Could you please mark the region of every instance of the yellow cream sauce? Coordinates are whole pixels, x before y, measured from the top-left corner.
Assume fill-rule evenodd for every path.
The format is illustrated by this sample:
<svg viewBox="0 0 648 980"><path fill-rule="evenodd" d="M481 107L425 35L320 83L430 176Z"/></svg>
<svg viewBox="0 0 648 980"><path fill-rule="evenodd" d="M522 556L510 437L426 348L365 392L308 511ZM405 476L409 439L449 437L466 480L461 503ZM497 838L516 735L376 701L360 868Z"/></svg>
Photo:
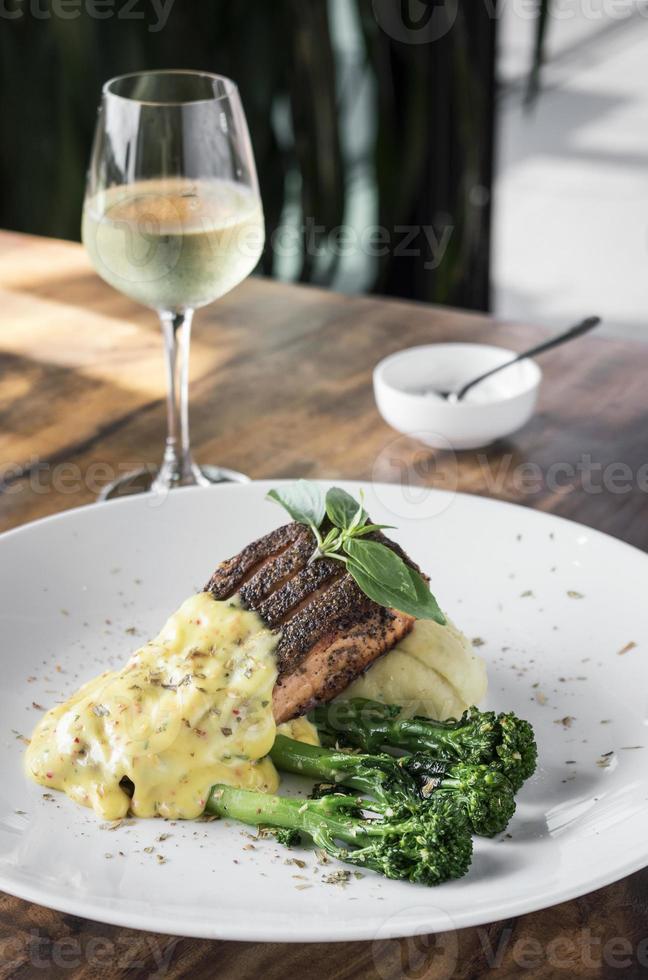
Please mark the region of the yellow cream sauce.
<svg viewBox="0 0 648 980"><path fill-rule="evenodd" d="M274 651L277 640L255 613L244 610L237 601L215 601L208 592L191 596L169 620L157 638L134 653L122 670L107 672L84 685L73 697L47 712L35 730L25 756L28 774L45 787L63 790L77 802L93 808L103 819L119 819L129 812L142 817L194 818L202 814L209 788L217 782L274 793L278 785L277 772L266 757L277 733L272 711L272 692L277 673ZM317 742L316 732L306 720L300 719L281 730L305 741ZM134 788L132 799L121 782L126 776Z"/></svg>

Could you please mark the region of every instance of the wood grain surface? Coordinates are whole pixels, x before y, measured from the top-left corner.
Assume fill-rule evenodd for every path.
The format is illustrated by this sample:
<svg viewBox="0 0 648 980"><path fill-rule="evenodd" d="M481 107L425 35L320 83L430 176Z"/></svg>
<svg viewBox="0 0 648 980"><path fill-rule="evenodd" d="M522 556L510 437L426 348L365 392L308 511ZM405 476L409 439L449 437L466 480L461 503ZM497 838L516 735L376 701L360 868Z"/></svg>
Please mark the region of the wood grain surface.
<svg viewBox="0 0 648 980"><path fill-rule="evenodd" d="M648 549L648 346L590 337L543 358L544 381L538 412L524 431L485 450L458 454L432 451L390 430L376 413L371 388L371 368L384 355L410 345L443 340L480 340L520 349L544 334L535 327L502 324L475 314L364 297L351 297L252 279L197 316L192 357L192 423L196 457L267 478L292 476L398 480L492 496L574 519ZM165 433L163 360L155 315L131 303L97 279L80 246L6 233L0 235L0 530L92 501L102 483L129 469L159 461ZM176 977L270 980L287 976L424 980L475 978L648 976L648 875L644 870L612 886L554 908L485 927L399 941L288 946L188 940L116 928L62 914L6 896L0 896L0 977Z"/></svg>

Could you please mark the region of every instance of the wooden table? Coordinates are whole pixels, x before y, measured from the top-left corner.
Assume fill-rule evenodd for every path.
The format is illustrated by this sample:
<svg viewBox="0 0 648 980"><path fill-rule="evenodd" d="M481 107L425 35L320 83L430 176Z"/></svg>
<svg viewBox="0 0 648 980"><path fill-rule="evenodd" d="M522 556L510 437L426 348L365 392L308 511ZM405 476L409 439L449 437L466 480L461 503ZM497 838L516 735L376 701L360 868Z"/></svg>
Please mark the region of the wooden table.
<svg viewBox="0 0 648 980"><path fill-rule="evenodd" d="M379 358L402 347L440 340L486 340L519 348L543 335L537 328L499 324L481 315L364 297L353 297L252 279L197 317L192 364L192 425L197 458L242 470L254 477L403 478L414 482L499 497L573 518L648 549L648 346L591 337L546 356L540 410L523 432L482 452L436 453L394 433L378 418L371 391L371 369ZM165 433L163 361L155 316L129 302L98 280L79 245L0 233L0 530L70 507L91 503L99 486L117 472L158 461ZM120 929L50 911L7 896L0 897L0 977L143 976L245 978L294 976L407 978L618 976L626 959L625 976L640 976L648 967L648 949L638 945L647 936L648 874L642 871L610 887L545 911L453 934L402 941L287 946L187 940Z"/></svg>

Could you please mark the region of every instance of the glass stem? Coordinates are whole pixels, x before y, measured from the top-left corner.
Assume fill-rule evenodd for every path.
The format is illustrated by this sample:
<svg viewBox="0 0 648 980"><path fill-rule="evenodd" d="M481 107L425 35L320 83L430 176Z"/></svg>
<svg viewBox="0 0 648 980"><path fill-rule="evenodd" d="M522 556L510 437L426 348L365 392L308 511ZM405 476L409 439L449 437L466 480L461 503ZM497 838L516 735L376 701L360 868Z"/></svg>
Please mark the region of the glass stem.
<svg viewBox="0 0 648 980"><path fill-rule="evenodd" d="M164 338L167 373L167 408L168 426L166 442L162 465L152 487L154 491L163 491L179 486L191 486L203 483L199 469L193 461L190 446L189 421L189 363L190 343L193 309L182 313L160 312L160 319Z"/></svg>

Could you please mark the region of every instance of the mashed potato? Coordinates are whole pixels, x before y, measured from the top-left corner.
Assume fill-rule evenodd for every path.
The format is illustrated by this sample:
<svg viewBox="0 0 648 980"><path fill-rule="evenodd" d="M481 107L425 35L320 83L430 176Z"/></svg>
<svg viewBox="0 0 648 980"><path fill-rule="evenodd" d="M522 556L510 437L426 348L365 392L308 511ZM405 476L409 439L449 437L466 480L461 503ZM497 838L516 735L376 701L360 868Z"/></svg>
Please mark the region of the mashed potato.
<svg viewBox="0 0 648 980"><path fill-rule="evenodd" d="M277 733L301 742L313 745L320 745L319 735L314 725L305 717L301 716L281 724L277 726Z"/></svg>
<svg viewBox="0 0 648 980"><path fill-rule="evenodd" d="M461 631L449 620L444 628L431 620L418 620L410 634L391 651L373 664L364 675L355 680L339 698L364 697L382 702L401 705L405 716L420 714L440 720L458 716L469 706L478 703L485 695L487 688L486 665L482 658L476 656L469 641Z"/></svg>

